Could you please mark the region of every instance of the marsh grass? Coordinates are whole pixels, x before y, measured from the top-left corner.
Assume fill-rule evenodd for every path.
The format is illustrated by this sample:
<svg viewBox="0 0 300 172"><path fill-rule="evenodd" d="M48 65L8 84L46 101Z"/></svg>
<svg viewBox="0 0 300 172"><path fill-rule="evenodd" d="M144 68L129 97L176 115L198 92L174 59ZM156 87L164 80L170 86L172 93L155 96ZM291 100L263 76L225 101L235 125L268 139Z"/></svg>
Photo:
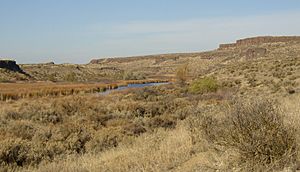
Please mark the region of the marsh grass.
<svg viewBox="0 0 300 172"><path fill-rule="evenodd" d="M102 92L108 89L114 89L124 85L133 84L140 84L154 82L158 83L159 82L168 82L165 80L152 79L148 80L124 80L112 83L107 84L103 83L53 83L49 82L33 83L0 83L0 101L12 100L16 100L26 98L51 97L65 96L70 95L75 95L87 93L91 93Z"/></svg>

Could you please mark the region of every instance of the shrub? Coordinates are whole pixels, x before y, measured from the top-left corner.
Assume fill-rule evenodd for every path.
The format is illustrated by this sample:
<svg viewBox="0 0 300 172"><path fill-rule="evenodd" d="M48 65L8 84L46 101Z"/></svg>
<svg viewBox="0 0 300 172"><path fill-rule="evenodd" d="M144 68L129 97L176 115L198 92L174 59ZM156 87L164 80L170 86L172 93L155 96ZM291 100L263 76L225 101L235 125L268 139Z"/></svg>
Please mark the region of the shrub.
<svg viewBox="0 0 300 172"><path fill-rule="evenodd" d="M56 73L53 73L49 75L48 78L49 81L56 82L57 80L56 76L57 78ZM69 78L67 79L72 79L73 78ZM67 78L67 76L65 77ZM70 74L69 73L69 75L70 75Z"/></svg>
<svg viewBox="0 0 300 172"><path fill-rule="evenodd" d="M157 116L153 118L152 117L148 124L150 128L160 128L171 129L175 128L176 124L176 120L171 117L167 116Z"/></svg>
<svg viewBox="0 0 300 172"><path fill-rule="evenodd" d="M54 101L55 102L51 104L51 109L55 109L56 113L61 114L59 115L69 116L81 114L83 111L87 110L86 107L86 101L88 101L84 98L79 96L72 96L74 97L69 97L62 99L61 99Z"/></svg>
<svg viewBox="0 0 300 172"><path fill-rule="evenodd" d="M214 78L208 77L204 77L206 78L199 79L193 82L190 87L189 90L192 93L198 94L202 94L212 92L216 92L219 87L218 83L217 82Z"/></svg>
<svg viewBox="0 0 300 172"><path fill-rule="evenodd" d="M134 91L130 92L134 94L132 96L133 100L140 101L156 101L157 96L161 94L158 91L145 87L141 89L132 90Z"/></svg>
<svg viewBox="0 0 300 172"><path fill-rule="evenodd" d="M122 141L123 137L123 136L120 129L118 128L104 128L104 129L95 133L91 139L87 144L86 147L89 152L98 153L118 146L121 141Z"/></svg>
<svg viewBox="0 0 300 172"><path fill-rule="evenodd" d="M244 103L238 102L234 104L232 109L226 114L224 118L215 118L211 116L204 116L201 125L207 140L218 146L222 146L226 148L232 148L238 151L240 155L240 164L244 164L243 168L252 168L246 170L270 169L279 168L281 169L288 165L295 163L297 154L297 146L295 131L293 128L284 124L284 114L276 107L275 107L273 102L264 100L260 101L252 101L254 100Z"/></svg>
<svg viewBox="0 0 300 172"><path fill-rule="evenodd" d="M14 121L8 128L9 132L13 133L16 137L21 138L25 140L31 140L32 138L35 134L36 130L37 130L32 122L26 121Z"/></svg>
<svg viewBox="0 0 300 172"><path fill-rule="evenodd" d="M185 84L187 79L188 79L188 71L189 73L188 69L188 65L186 64L183 65L177 68L176 73L177 82L182 85L183 85Z"/></svg>
<svg viewBox="0 0 300 172"><path fill-rule="evenodd" d="M130 72L124 72L123 77L124 80L141 80L146 79L146 77L144 73L136 72L128 71Z"/></svg>
<svg viewBox="0 0 300 172"><path fill-rule="evenodd" d="M21 140L22 139L9 139L7 140L1 141L0 154L0 165L6 165L15 164L19 166L22 166L31 162L30 158L28 155L30 147L29 142Z"/></svg>
<svg viewBox="0 0 300 172"><path fill-rule="evenodd" d="M123 127L124 131L125 134L131 136L137 136L141 135L141 134L146 132L146 129L141 125L143 124L135 123L131 123L133 124L128 124Z"/></svg>
<svg viewBox="0 0 300 172"><path fill-rule="evenodd" d="M64 76L64 80L70 82L74 82L78 80L78 79L75 73L71 72L69 73L68 74Z"/></svg>

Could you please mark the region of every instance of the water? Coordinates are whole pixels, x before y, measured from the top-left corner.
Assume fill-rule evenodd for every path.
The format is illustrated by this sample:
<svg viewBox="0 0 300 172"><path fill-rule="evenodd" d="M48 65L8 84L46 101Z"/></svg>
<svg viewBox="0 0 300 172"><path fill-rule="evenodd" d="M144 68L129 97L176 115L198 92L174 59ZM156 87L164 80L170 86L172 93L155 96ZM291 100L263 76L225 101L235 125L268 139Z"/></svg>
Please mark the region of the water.
<svg viewBox="0 0 300 172"><path fill-rule="evenodd" d="M107 95L114 91L118 91L125 90L131 88L140 88L154 86L165 85L170 83L166 82L162 82L160 83L153 83L137 84L129 84L126 86L121 86L115 89L106 90L106 91L99 93L102 95Z"/></svg>

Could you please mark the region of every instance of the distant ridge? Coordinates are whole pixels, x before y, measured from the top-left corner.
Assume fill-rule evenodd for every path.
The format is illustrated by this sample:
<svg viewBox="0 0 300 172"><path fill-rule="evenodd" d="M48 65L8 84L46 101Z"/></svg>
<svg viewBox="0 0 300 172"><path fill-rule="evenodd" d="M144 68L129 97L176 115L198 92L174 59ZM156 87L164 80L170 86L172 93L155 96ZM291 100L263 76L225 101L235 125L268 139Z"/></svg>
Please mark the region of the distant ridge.
<svg viewBox="0 0 300 172"><path fill-rule="evenodd" d="M257 36L259 37L255 37L243 39L237 40L236 43L222 44L219 45L219 50L223 50L223 49L239 47L244 46L258 45L260 44L267 43L282 42L299 41L300 43L300 36Z"/></svg>
<svg viewBox="0 0 300 172"><path fill-rule="evenodd" d="M144 60L152 60L154 59L159 61L172 60L177 60L179 57L186 56L196 55L200 53L174 53L172 54L167 54L149 55L141 56L123 57L116 57L108 58L96 59L92 59L90 62L90 64L98 64L102 63L117 62L121 63L124 62L130 62L143 59Z"/></svg>
<svg viewBox="0 0 300 172"><path fill-rule="evenodd" d="M92 59L89 64L97 64L115 62L119 63L136 61L137 60L152 60L161 61L172 60L176 60L180 57L189 56L193 56L201 54L205 54L205 52L195 52L193 53L175 53L167 54L147 55L141 56L121 57L102 58L100 59ZM265 43L286 42L292 42L290 41L300 42L300 36L256 36L258 37L254 37L242 39L237 40L235 43L220 44L218 49L216 50L225 50L231 48L245 47L249 46L258 45Z"/></svg>

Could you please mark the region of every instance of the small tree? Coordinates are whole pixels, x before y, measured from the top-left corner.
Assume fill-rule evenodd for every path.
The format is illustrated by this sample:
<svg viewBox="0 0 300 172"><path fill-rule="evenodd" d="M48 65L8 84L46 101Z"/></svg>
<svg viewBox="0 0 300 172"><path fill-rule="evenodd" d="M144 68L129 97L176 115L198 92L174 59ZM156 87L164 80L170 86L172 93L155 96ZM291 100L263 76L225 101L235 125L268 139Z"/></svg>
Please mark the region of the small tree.
<svg viewBox="0 0 300 172"><path fill-rule="evenodd" d="M182 85L186 85L185 84L188 78L188 71L189 73L188 68L188 64L185 64L177 68L176 73L176 78L178 83Z"/></svg>

